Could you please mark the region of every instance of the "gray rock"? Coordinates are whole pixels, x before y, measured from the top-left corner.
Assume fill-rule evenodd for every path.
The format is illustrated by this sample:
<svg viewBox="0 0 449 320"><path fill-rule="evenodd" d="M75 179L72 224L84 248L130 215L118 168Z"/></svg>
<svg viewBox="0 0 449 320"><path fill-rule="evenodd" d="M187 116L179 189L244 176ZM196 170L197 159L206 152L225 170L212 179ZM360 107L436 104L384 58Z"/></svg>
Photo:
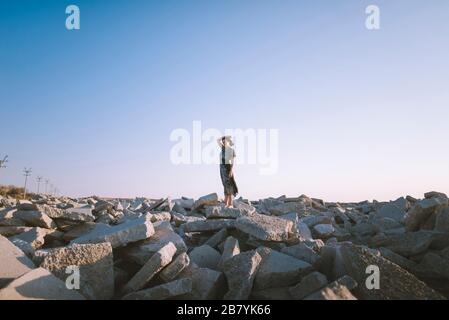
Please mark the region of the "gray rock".
<svg viewBox="0 0 449 320"><path fill-rule="evenodd" d="M31 260L26 256L24 252L12 243L6 238L0 235L0 288L4 287L10 282L31 270L36 267Z"/></svg>
<svg viewBox="0 0 449 320"><path fill-rule="evenodd" d="M346 244L341 246L341 252L347 274L360 284L355 290L356 296L363 299L373 300L422 299L444 299L444 297L429 287L423 282L402 268L379 255L375 255L372 251L363 247ZM374 265L378 267L380 271L380 288L376 290L370 290L364 285L367 278L366 270L369 265Z"/></svg>
<svg viewBox="0 0 449 320"><path fill-rule="evenodd" d="M228 260L236 255L240 254L240 250L239 241L235 238L231 236L226 239L226 240L224 244L223 252L218 265L219 269L221 270L224 263Z"/></svg>
<svg viewBox="0 0 449 320"><path fill-rule="evenodd" d="M149 238L145 240L140 241L133 243L126 247L125 252L126 257L130 259L138 264L142 265L146 263L150 257L164 246L170 242L174 244L177 249L177 254L187 251L187 247L183 239L175 232L173 230L169 222L165 221L154 223L154 227L155 233Z"/></svg>
<svg viewBox="0 0 449 320"><path fill-rule="evenodd" d="M104 225L100 228L98 228L87 234L76 239L72 240L71 244L76 243L95 243L110 242L113 248L124 246L130 243L149 238L155 233L154 228L149 216L143 216L142 218L131 220L119 225L111 227Z"/></svg>
<svg viewBox="0 0 449 320"><path fill-rule="evenodd" d="M187 294L192 291L192 279L188 278L177 280L147 289L131 293L123 297L123 300L163 300L172 298Z"/></svg>
<svg viewBox="0 0 449 320"><path fill-rule="evenodd" d="M206 218L211 219L215 218L230 219L235 219L241 216L242 216L242 214L239 209L235 208L227 208L223 206L207 206L205 212Z"/></svg>
<svg viewBox="0 0 449 320"><path fill-rule="evenodd" d="M35 250L31 244L30 243L20 239L16 238L15 239L11 238L10 241L17 247L21 250L29 257L33 257Z"/></svg>
<svg viewBox="0 0 449 320"><path fill-rule="evenodd" d="M85 298L75 290L69 290L64 282L53 275L47 270L43 268L38 268L29 271L13 281L6 287L0 290L0 300L85 300Z"/></svg>
<svg viewBox="0 0 449 320"><path fill-rule="evenodd" d="M52 249L47 252L40 266L50 271L60 279L65 281L67 277L66 269L70 266L78 266L80 274L80 291L87 299L108 299L112 298L114 291L113 256L111 243L102 243L100 244L77 244L67 247Z"/></svg>
<svg viewBox="0 0 449 320"><path fill-rule="evenodd" d="M201 232L214 231L219 230L225 228L233 228L235 225L235 220L233 219L216 219L212 220L207 220L190 222L183 224L185 232Z"/></svg>
<svg viewBox="0 0 449 320"><path fill-rule="evenodd" d="M168 282L172 280L180 274L185 268L189 266L190 262L190 259L187 253L183 252L183 253L179 254L170 264L161 271L160 276L160 277L163 281Z"/></svg>
<svg viewBox="0 0 449 320"><path fill-rule="evenodd" d="M386 248L382 247L379 250L383 257L387 259L396 264L402 268L410 272L412 270L416 267L416 263Z"/></svg>
<svg viewBox="0 0 449 320"><path fill-rule="evenodd" d="M39 210L38 205L26 200L22 200L18 203L17 208L20 211L37 211Z"/></svg>
<svg viewBox="0 0 449 320"><path fill-rule="evenodd" d="M432 243L434 236L432 232L424 231L420 231L418 232L409 232L404 234L392 235L388 236L383 242L379 244L402 256L407 257L419 254L426 251Z"/></svg>
<svg viewBox="0 0 449 320"><path fill-rule="evenodd" d="M290 295L294 298L300 300L319 290L328 284L326 276L318 272L313 272L303 278L300 283L295 286L290 288L289 291Z"/></svg>
<svg viewBox="0 0 449 320"><path fill-rule="evenodd" d="M204 244L214 248L215 247L216 247L227 238L228 234L227 230L228 229L224 228L222 229L216 233L205 242Z"/></svg>
<svg viewBox="0 0 449 320"><path fill-rule="evenodd" d="M312 233L308 226L303 222L297 221L295 224L295 229L300 238L304 240L313 240Z"/></svg>
<svg viewBox="0 0 449 320"><path fill-rule="evenodd" d="M97 226L97 224L93 222L84 222L86 223L81 223L76 225L66 232L65 232L63 236L63 240L67 241L71 241L82 236L87 234L93 231Z"/></svg>
<svg viewBox="0 0 449 320"><path fill-rule="evenodd" d="M172 218L175 223L176 226L179 226L185 223L193 222L197 221L201 221L205 220L205 217L187 216L177 212L171 212Z"/></svg>
<svg viewBox="0 0 449 320"><path fill-rule="evenodd" d="M223 289L226 285L226 281L223 273L211 269L205 268L200 268L193 263L190 263L190 265L182 271L178 278L182 279L185 278L190 278L192 281L192 291L187 294L182 296L183 299L190 300L208 300L219 299L224 295Z"/></svg>
<svg viewBox="0 0 449 320"><path fill-rule="evenodd" d="M11 238L11 240L15 239L19 239L27 242L31 244L31 245L35 250L40 248L44 244L45 240L45 237L49 229L45 229L37 227L34 227L30 230L15 236Z"/></svg>
<svg viewBox="0 0 449 320"><path fill-rule="evenodd" d="M304 261L297 259L285 254L266 248L262 248L265 252L262 254L263 258L256 276L254 284L256 290L259 290L268 288L288 286L298 283L300 281L301 277L310 272L312 268L310 264Z"/></svg>
<svg viewBox="0 0 449 320"><path fill-rule="evenodd" d="M437 231L449 233L449 208L445 208L445 209L439 211L436 216L435 226L435 230Z"/></svg>
<svg viewBox="0 0 449 320"><path fill-rule="evenodd" d="M337 284L337 285L326 287L319 291L305 298L305 300L357 300L357 298L351 293L347 287Z"/></svg>
<svg viewBox="0 0 449 320"><path fill-rule="evenodd" d="M239 218L236 221L236 228L258 239L266 241L287 241L292 232L293 225L292 221L287 220L276 217L268 216L260 214L254 214Z"/></svg>
<svg viewBox="0 0 449 320"><path fill-rule="evenodd" d="M223 298L227 300L239 300L248 299L251 293L255 277L262 258L256 250L252 250L241 253L227 260L223 265L223 269L227 279L229 290Z"/></svg>
<svg viewBox="0 0 449 320"><path fill-rule="evenodd" d="M331 217L324 215L309 215L311 216L307 216L300 219L301 220L299 221L304 223L310 228L314 227L315 225L322 224L332 224L332 222L333 222Z"/></svg>
<svg viewBox="0 0 449 320"><path fill-rule="evenodd" d="M32 227L16 226L1 226L0 229L0 235L4 236L5 237L9 237L20 234L21 233L29 231L33 228Z"/></svg>
<svg viewBox="0 0 449 320"><path fill-rule="evenodd" d="M304 243L299 243L299 244L288 247L281 249L281 252L298 259L306 262L312 265L316 263L319 258L319 255L309 246Z"/></svg>
<svg viewBox="0 0 449 320"><path fill-rule="evenodd" d="M23 221L28 225L34 227L40 227L49 229L56 228L56 224L54 223L52 219L45 214L39 211L17 211L13 216Z"/></svg>
<svg viewBox="0 0 449 320"><path fill-rule="evenodd" d="M334 233L335 232L335 228L330 224L318 224L313 227L314 234L315 233L317 238L327 238L331 237Z"/></svg>
<svg viewBox="0 0 449 320"><path fill-rule="evenodd" d="M149 213L150 221L154 223L156 222L163 221L169 221L171 220L171 216L170 212L159 212L155 213Z"/></svg>
<svg viewBox="0 0 449 320"><path fill-rule="evenodd" d="M410 211L406 214L404 222L406 226L407 231L417 231L421 224L425 223L428 218L436 211L439 209L446 208L448 205L448 198L443 199L438 197L435 198L425 199L420 201L416 203Z"/></svg>
<svg viewBox="0 0 449 320"><path fill-rule="evenodd" d="M174 244L168 243L152 256L147 262L131 279L123 288L123 293L127 294L141 289L160 271L171 262L173 257L177 250Z"/></svg>
<svg viewBox="0 0 449 320"><path fill-rule="evenodd" d="M218 195L215 193L214 193L201 197L196 201L195 202L192 208L192 211L195 211L204 207L204 206L208 206L217 204L218 202Z"/></svg>
<svg viewBox="0 0 449 320"><path fill-rule="evenodd" d="M220 253L211 247L207 245L203 245L195 248L189 253L190 260L200 267L203 268L207 268L215 270L219 270L218 265L220 261L221 257Z"/></svg>
<svg viewBox="0 0 449 320"><path fill-rule="evenodd" d="M449 260L443 258L436 253L428 252L423 258L419 264L415 269L415 271L418 271L421 275L426 276L430 276L440 278L444 278L449 280Z"/></svg>
<svg viewBox="0 0 449 320"><path fill-rule="evenodd" d="M86 207L71 208L64 210L62 210L58 216L51 217L54 218L61 218L67 220L79 222L91 222L95 220L95 216L92 213L92 207L88 206Z"/></svg>
<svg viewBox="0 0 449 320"><path fill-rule="evenodd" d="M382 218L390 218L396 221L401 222L404 220L405 213L404 209L400 209L399 207L392 203L388 203L380 207L377 211L377 215Z"/></svg>

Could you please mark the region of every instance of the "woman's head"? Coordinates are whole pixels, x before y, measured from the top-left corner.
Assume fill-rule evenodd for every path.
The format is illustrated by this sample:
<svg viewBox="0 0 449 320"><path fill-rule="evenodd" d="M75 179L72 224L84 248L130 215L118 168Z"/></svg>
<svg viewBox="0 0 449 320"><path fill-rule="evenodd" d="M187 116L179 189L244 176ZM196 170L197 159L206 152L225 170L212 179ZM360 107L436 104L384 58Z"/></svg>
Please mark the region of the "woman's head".
<svg viewBox="0 0 449 320"><path fill-rule="evenodd" d="M230 136L224 136L223 135L222 140L223 145L229 146L233 146L234 144L232 140L232 137Z"/></svg>

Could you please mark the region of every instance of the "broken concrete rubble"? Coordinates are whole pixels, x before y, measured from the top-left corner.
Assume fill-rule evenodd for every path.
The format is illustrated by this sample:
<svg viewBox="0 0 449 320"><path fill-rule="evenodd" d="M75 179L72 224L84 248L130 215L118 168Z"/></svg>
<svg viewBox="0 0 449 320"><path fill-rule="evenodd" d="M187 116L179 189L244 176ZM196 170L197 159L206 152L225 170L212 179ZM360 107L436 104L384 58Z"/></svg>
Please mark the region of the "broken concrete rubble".
<svg viewBox="0 0 449 320"><path fill-rule="evenodd" d="M51 249L46 254L40 266L50 271L60 279L65 281L67 277L66 271L69 266L76 266L79 268L80 278L80 291L82 295L89 299L111 299L114 293L113 253L111 244L108 242L96 244L77 244L67 247Z"/></svg>
<svg viewBox="0 0 449 320"><path fill-rule="evenodd" d="M214 193L196 200L184 197L173 200L169 198L104 199L97 197L74 199L62 197L37 197L28 202L2 198L0 213L0 291L3 299L52 299L56 297L64 299L303 299L311 300L374 299L449 299L449 273L449 212L447 195L437 192L429 192L421 199L402 197L390 202L365 201L357 203L330 202L305 196L290 198L284 196L253 201L240 198L233 202L234 208L226 208ZM81 278L81 290L67 292L65 288L66 270L70 265L79 267ZM366 267L376 265L380 268L380 290L367 290L365 282L367 278ZM17 289L22 286L27 289L25 295ZM38 292L41 288L49 292Z"/></svg>
<svg viewBox="0 0 449 320"><path fill-rule="evenodd" d="M129 243L149 238L154 234L154 227L150 220L151 216L145 216L135 220L131 220L122 224L112 227L105 225L99 228L97 228L88 234L75 239L70 243L95 243L110 242L113 248L123 246Z"/></svg>
<svg viewBox="0 0 449 320"><path fill-rule="evenodd" d="M28 272L14 280L9 285L2 289L0 289L0 300L86 300L83 296L75 290L71 290L67 288L65 282L64 282L53 275L47 270L43 268L37 268Z"/></svg>
<svg viewBox="0 0 449 320"><path fill-rule="evenodd" d="M287 241L289 237L292 232L293 224L291 221L275 217L259 214L256 213L251 215L242 217L237 219L236 222L235 227L240 230L258 239L268 241Z"/></svg>
<svg viewBox="0 0 449 320"><path fill-rule="evenodd" d="M176 248L173 243L168 243L154 254L147 262L134 276L125 286L123 289L123 293L130 293L141 289L161 270L171 262L173 257L176 252Z"/></svg>

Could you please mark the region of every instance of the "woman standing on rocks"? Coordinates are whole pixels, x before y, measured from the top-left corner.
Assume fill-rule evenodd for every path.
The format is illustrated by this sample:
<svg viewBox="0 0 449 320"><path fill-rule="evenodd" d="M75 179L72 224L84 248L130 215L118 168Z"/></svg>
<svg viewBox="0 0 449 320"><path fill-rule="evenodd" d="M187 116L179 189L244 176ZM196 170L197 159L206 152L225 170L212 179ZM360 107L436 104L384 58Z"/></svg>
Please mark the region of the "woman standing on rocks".
<svg viewBox="0 0 449 320"><path fill-rule="evenodd" d="M238 189L234 178L233 169L235 154L233 147L234 145L230 136L224 136L216 140L221 148L220 158L220 173L222 182L224 187L225 203L225 207L232 207L232 197L238 195Z"/></svg>

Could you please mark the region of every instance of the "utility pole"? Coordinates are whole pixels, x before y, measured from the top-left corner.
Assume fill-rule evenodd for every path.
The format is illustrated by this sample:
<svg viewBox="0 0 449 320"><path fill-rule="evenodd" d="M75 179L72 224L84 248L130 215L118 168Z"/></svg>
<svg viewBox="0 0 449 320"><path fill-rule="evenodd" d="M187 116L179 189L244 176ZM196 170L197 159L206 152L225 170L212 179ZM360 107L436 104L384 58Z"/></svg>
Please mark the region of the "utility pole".
<svg viewBox="0 0 449 320"><path fill-rule="evenodd" d="M47 188L50 181L51 180L47 179L45 181L45 193L47 196Z"/></svg>
<svg viewBox="0 0 449 320"><path fill-rule="evenodd" d="M6 164L8 161L8 157L7 155L2 159L4 160L0 160L0 169L5 168L6 168Z"/></svg>
<svg viewBox="0 0 449 320"><path fill-rule="evenodd" d="M27 180L29 176L31 176L32 169L30 168L24 168L23 173L24 177L25 175L24 193L24 200L26 197L26 190Z"/></svg>
<svg viewBox="0 0 449 320"><path fill-rule="evenodd" d="M43 178L42 176L38 176L37 179L38 188L37 189L37 194L40 194L40 183L42 182Z"/></svg>

